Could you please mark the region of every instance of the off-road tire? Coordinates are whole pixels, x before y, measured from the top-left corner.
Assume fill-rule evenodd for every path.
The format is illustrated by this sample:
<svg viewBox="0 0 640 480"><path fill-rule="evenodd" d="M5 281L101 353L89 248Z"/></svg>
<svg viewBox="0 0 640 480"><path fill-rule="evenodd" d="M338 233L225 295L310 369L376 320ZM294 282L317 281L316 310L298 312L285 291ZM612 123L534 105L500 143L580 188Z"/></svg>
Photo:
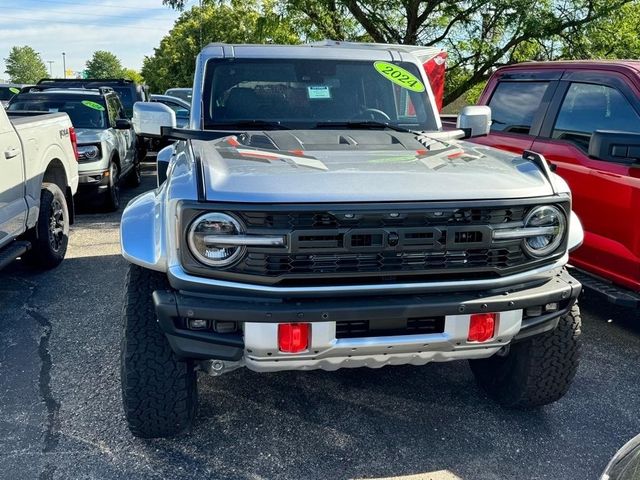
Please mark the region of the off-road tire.
<svg viewBox="0 0 640 480"><path fill-rule="evenodd" d="M128 186L133 187L138 187L141 183L141 164L139 160L135 160L132 168L129 174L127 181Z"/></svg>
<svg viewBox="0 0 640 480"><path fill-rule="evenodd" d="M120 169L114 161L111 161L109 167L109 185L107 190L105 193L105 208L109 211L117 211L120 206Z"/></svg>
<svg viewBox="0 0 640 480"><path fill-rule="evenodd" d="M31 249L22 256L23 260L32 266L43 269L51 269L58 266L65 257L68 245L69 223L69 211L64 192L54 183L44 183L41 190L39 215L36 226L28 232L27 238L31 243Z"/></svg>
<svg viewBox="0 0 640 480"><path fill-rule="evenodd" d="M522 409L543 406L559 400L566 394L577 371L580 353L581 318L579 308L576 303L568 313L560 318L557 328L510 346L507 356L494 355L490 358L470 361L470 366L480 387L492 398L505 407Z"/></svg>
<svg viewBox="0 0 640 480"><path fill-rule="evenodd" d="M122 395L126 419L130 430L134 436L144 438L171 437L188 429L195 417L197 405L197 376L193 362L178 359L158 325L152 299L152 291L170 288L164 274L145 269L131 264L127 275L123 317L123 332L121 344L121 375Z"/></svg>

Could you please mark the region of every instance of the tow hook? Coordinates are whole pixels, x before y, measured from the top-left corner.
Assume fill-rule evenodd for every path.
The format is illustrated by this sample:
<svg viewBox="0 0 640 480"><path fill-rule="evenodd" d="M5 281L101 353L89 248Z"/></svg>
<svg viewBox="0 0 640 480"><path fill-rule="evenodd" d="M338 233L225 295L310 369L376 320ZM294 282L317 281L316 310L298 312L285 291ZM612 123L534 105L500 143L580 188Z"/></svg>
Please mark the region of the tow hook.
<svg viewBox="0 0 640 480"><path fill-rule="evenodd" d="M234 362L219 360L207 360L200 363L200 368L210 376L219 376L244 366L243 362Z"/></svg>

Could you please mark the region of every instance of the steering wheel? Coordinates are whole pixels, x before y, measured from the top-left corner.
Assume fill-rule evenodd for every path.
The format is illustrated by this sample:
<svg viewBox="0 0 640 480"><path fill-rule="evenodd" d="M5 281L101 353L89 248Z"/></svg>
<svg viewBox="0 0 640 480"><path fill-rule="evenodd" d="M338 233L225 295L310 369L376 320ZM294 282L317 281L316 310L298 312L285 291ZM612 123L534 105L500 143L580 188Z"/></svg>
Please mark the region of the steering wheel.
<svg viewBox="0 0 640 480"><path fill-rule="evenodd" d="M391 118L383 111L378 109L372 108L367 108L362 110L355 116L352 118L357 119L372 120L374 121L382 119L384 121L391 121Z"/></svg>

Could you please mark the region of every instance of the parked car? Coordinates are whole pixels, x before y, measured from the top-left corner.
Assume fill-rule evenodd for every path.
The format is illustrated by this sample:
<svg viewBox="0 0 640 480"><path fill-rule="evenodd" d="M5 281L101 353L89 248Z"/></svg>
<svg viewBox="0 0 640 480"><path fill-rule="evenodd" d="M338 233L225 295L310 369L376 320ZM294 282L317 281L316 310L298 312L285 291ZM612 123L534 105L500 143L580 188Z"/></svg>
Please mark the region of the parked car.
<svg viewBox="0 0 640 480"><path fill-rule="evenodd" d="M149 90L146 85L142 85L128 79L43 79L38 82L38 85L45 86L55 86L61 88L81 88L94 89L105 86L110 87L118 94L122 103L127 118L132 119L133 106L136 101L149 101ZM136 142L136 147L137 159L142 162L145 158L147 153L148 145L143 138L139 137Z"/></svg>
<svg viewBox="0 0 640 480"><path fill-rule="evenodd" d="M584 245L572 254L570 263L581 270L574 273L586 285L603 293L615 303L640 307L640 224L634 220L640 207L640 126L640 61L575 61L569 62L526 63L498 69L490 79L478 103L492 107L493 119L490 136L474 139L475 142L520 154L525 150L533 150L540 153L557 168L557 173L567 181L573 194L574 208L583 223L585 231Z"/></svg>
<svg viewBox="0 0 640 480"><path fill-rule="evenodd" d="M18 84L0 84L0 101L3 107L7 106L10 99L16 94L20 92L22 85Z"/></svg>
<svg viewBox="0 0 640 480"><path fill-rule="evenodd" d="M121 244L124 257L130 261L124 310L121 374L125 414L132 434L143 437L171 436L190 426L196 412L198 369L216 376L243 366L258 372L425 364L432 361L468 360L479 384L493 398L507 407L530 408L556 401L567 392L578 365L581 319L575 302L581 285L564 270L569 251L581 244L581 225L571 210L571 195L565 182L551 172L543 158L531 152L521 157L459 140L464 136L488 134L490 118L487 106L465 109L459 123L468 130L442 131L436 104L420 61L411 54L394 46L329 45L325 46L235 45L209 45L197 58L190 129L175 129L175 113L165 105L139 102L134 107L134 122L142 134L159 135L177 142L158 153L159 173L168 165L162 187L132 199L122 215Z"/></svg>
<svg viewBox="0 0 640 480"><path fill-rule="evenodd" d="M81 88L62 89L57 87L40 86L27 89L12 98L8 107L8 111L18 111L63 112L68 114L76 130L78 141L80 180L80 194L99 199L109 210L118 210L120 202L120 180L125 177L133 187L140 183L140 164L136 157L136 137L130 121L127 117L119 97L109 86L93 90Z"/></svg>
<svg viewBox="0 0 640 480"><path fill-rule="evenodd" d="M191 104L192 100L192 88L171 88L165 91L164 95L169 96L180 98L190 104Z"/></svg>
<svg viewBox="0 0 640 480"><path fill-rule="evenodd" d="M150 102L157 102L166 105L174 111L176 116L176 124L178 128L185 128L188 126L191 107L190 103L185 101L180 98L167 95L161 95L154 94L150 95Z"/></svg>
<svg viewBox="0 0 640 480"><path fill-rule="evenodd" d="M68 243L69 226L74 221L73 198L78 186L78 169L76 153L76 136L69 117L62 113L43 114L7 114L4 109L0 109L0 148L2 164L0 178L0 270L19 256L37 268L47 269L55 267L64 259Z"/></svg>

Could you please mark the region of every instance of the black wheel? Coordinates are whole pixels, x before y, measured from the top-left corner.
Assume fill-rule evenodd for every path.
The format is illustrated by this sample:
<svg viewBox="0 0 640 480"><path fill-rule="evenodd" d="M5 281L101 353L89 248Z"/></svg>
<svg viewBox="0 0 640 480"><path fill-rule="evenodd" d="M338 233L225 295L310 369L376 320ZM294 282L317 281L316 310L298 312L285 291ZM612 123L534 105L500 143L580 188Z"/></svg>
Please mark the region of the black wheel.
<svg viewBox="0 0 640 480"><path fill-rule="evenodd" d="M56 184L44 183L41 190L40 209L36 226L29 232L28 237L32 244L32 248L23 256L23 260L34 266L44 269L50 269L59 265L64 258L68 247L69 219L68 207L64 193Z"/></svg>
<svg viewBox="0 0 640 480"><path fill-rule="evenodd" d="M120 173L118 165L113 161L109 164L109 184L108 189L106 193L105 203L105 207L110 211L114 211L118 210L120 203Z"/></svg>
<svg viewBox="0 0 640 480"><path fill-rule="evenodd" d="M136 160L141 163L146 158L148 151L147 139L143 137L137 136L136 139Z"/></svg>
<svg viewBox="0 0 640 480"><path fill-rule="evenodd" d="M141 166L140 162L136 160L133 167L130 172L128 178L128 185L131 187L138 187L141 183Z"/></svg>
<svg viewBox="0 0 640 480"><path fill-rule="evenodd" d="M169 288L165 274L145 269L135 265L130 265L127 277L123 317L123 334L121 346L121 372L122 394L126 419L130 430L135 436L145 438L170 437L185 431L191 424L195 416L197 405L197 379L194 362L179 360L172 350L164 334L158 326L152 299L152 291Z"/></svg>
<svg viewBox="0 0 640 480"><path fill-rule="evenodd" d="M480 387L491 397L504 406L512 408L529 408L541 406L557 401L566 394L577 371L580 353L581 318L578 305L574 305L569 313L560 318L557 328L510 346L508 353L502 356L496 354L490 358L470 361L471 368Z"/></svg>

